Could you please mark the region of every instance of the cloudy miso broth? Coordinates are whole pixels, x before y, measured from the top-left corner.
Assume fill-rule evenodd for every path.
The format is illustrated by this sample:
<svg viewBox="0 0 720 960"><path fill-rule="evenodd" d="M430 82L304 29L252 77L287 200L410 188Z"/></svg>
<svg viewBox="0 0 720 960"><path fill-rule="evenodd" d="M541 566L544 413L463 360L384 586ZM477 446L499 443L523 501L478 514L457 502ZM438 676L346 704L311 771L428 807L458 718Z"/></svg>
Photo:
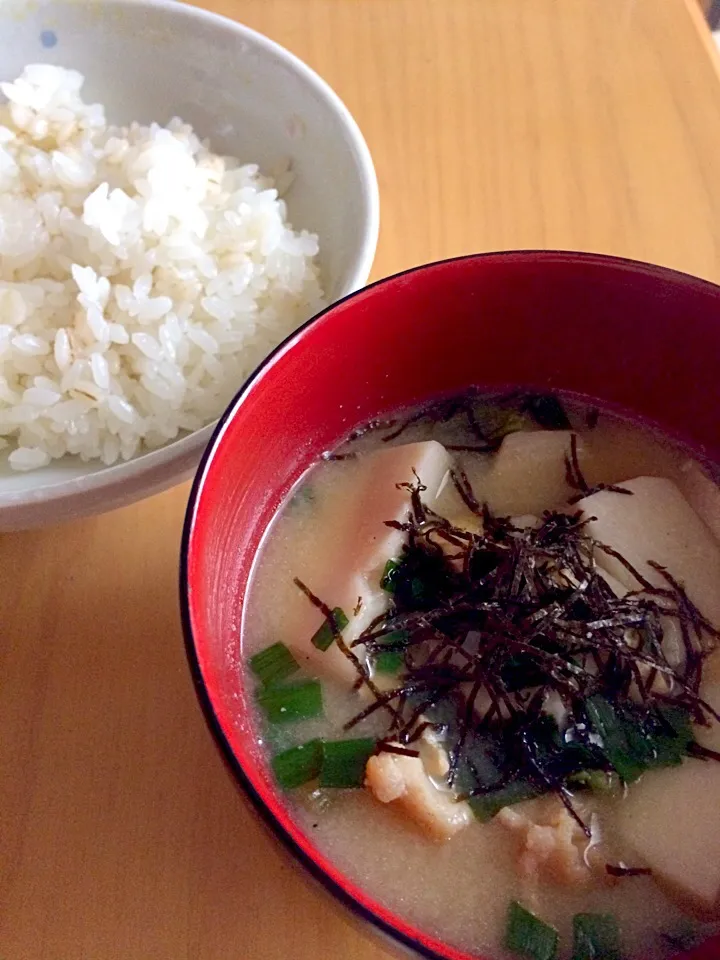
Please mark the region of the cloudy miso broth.
<svg viewBox="0 0 720 960"><path fill-rule="evenodd" d="M420 928L454 945L488 957L538 956L557 957L669 957L715 930L720 882L720 767L714 752L719 750L720 664L715 654L720 570L720 494L709 474L680 448L641 426L560 398L463 398L401 416L357 435L311 470L278 515L265 541L250 585L243 626L245 657L258 693L258 730L297 821L326 855L373 897Z"/></svg>

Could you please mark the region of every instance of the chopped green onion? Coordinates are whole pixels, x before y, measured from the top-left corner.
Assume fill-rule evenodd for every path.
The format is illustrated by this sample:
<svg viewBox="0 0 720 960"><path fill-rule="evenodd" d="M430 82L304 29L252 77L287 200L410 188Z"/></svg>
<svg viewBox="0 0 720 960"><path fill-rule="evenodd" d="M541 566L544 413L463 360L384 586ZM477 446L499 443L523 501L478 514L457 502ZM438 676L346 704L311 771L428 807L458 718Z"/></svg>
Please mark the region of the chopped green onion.
<svg viewBox="0 0 720 960"><path fill-rule="evenodd" d="M331 646L335 638L334 630L341 631L347 627L349 621L343 610L339 607L335 607L331 612L332 618L332 625L327 619L316 632L311 639L311 643L318 649L324 652Z"/></svg>
<svg viewBox="0 0 720 960"><path fill-rule="evenodd" d="M686 755L693 738L690 717L686 710L673 706L657 705L640 717L631 706L623 707L611 702L601 695L596 695L587 699L586 706L588 718L595 731L602 738L603 752L624 783L631 784L645 771L652 768L678 765Z"/></svg>
<svg viewBox="0 0 720 960"><path fill-rule="evenodd" d="M573 918L573 949L572 960L620 960L620 940L618 924L614 916L607 914L580 913Z"/></svg>
<svg viewBox="0 0 720 960"><path fill-rule="evenodd" d="M279 785L285 789L294 789L314 779L319 775L322 757L322 746L319 738L286 750L276 755L272 761L272 768Z"/></svg>
<svg viewBox="0 0 720 960"><path fill-rule="evenodd" d="M681 763L694 739L690 715L686 709L672 705L656 704L650 719L652 723L652 728L649 733L654 756L649 764L653 767L677 766Z"/></svg>
<svg viewBox="0 0 720 960"><path fill-rule="evenodd" d="M373 665L376 672L382 674L396 674L400 672L405 662L403 653L398 651L386 651L378 653L373 661Z"/></svg>
<svg viewBox="0 0 720 960"><path fill-rule="evenodd" d="M406 630L395 630L383 635L378 642L384 647L390 648L398 651L403 650L408 646L409 635Z"/></svg>
<svg viewBox="0 0 720 960"><path fill-rule="evenodd" d="M568 785L572 788L587 789L595 793L604 794L612 794L618 791L618 779L616 775L602 770L584 770L573 774L568 777Z"/></svg>
<svg viewBox="0 0 720 960"><path fill-rule="evenodd" d="M372 738L359 738L337 741L323 741L322 746L322 759L319 782L321 787L344 788L359 787L363 785L365 776L365 768L368 760L375 750L376 740Z"/></svg>
<svg viewBox="0 0 720 960"><path fill-rule="evenodd" d="M277 642L251 657L249 663L251 670L265 687L271 686L284 680L299 670L299 665L288 648L281 642Z"/></svg>
<svg viewBox="0 0 720 960"><path fill-rule="evenodd" d="M395 582L397 574L401 566L401 560L389 559L386 563L380 581L380 588L389 593L394 593Z"/></svg>
<svg viewBox="0 0 720 960"><path fill-rule="evenodd" d="M408 642L408 632L403 630L397 630L388 633L378 641L383 649L376 653L373 660L373 665L376 672L383 674L396 674L403 668L404 664L403 652Z"/></svg>
<svg viewBox="0 0 720 960"><path fill-rule="evenodd" d="M469 804L475 817L481 822L489 822L502 808L539 796L542 791L527 780L515 780L500 788L470 798Z"/></svg>
<svg viewBox="0 0 720 960"><path fill-rule="evenodd" d="M545 923L514 900L510 905L508 912L505 939L505 946L513 953L527 960L557 960L559 935L555 929Z"/></svg>
<svg viewBox="0 0 720 960"><path fill-rule="evenodd" d="M590 722L602 741L602 747L609 761L625 784L632 784L647 768L644 744L637 741L643 737L643 733L626 722L611 702L601 695L595 695L586 700L586 709Z"/></svg>
<svg viewBox="0 0 720 960"><path fill-rule="evenodd" d="M285 723L314 718L322 715L323 709L321 685L316 679L284 686L276 686L261 690L258 695L258 702L270 721L276 723Z"/></svg>

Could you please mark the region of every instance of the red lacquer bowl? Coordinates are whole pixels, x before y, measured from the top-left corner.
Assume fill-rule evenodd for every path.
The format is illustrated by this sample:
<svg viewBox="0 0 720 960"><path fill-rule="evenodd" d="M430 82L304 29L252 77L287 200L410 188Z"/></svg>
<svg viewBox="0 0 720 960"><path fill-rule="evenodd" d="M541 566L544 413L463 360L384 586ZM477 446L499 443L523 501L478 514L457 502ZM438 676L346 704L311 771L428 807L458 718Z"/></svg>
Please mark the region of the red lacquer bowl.
<svg viewBox="0 0 720 960"><path fill-rule="evenodd" d="M181 599L189 660L203 709L221 750L246 794L294 856L348 907L414 956L470 960L470 956L408 925L338 871L292 822L253 733L251 698L240 664L242 655L241 619L249 573L264 530L296 480L327 448L333 448L355 425L393 410L473 386L494 390L515 386L537 390L561 389L585 395L653 422L709 458L720 462L720 288L689 276L641 263L578 253L512 252L469 257L421 267L376 283L329 308L290 337L268 359L241 390L218 425L197 474L189 502L182 544ZM694 953L691 960L718 960L720 939Z"/></svg>

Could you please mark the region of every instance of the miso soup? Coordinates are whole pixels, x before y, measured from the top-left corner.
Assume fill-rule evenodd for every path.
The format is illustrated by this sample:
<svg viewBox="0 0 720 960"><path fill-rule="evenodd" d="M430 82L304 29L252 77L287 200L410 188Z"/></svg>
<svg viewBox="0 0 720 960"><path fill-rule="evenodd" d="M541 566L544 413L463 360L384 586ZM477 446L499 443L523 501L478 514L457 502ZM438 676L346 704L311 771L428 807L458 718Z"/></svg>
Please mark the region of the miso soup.
<svg viewBox="0 0 720 960"><path fill-rule="evenodd" d="M667 958L716 932L720 909L720 495L711 468L653 430L564 397L465 395L362 428L308 472L271 527L251 580L243 627L247 668L257 688L257 730L300 826L338 867L391 910L444 941L487 958Z"/></svg>

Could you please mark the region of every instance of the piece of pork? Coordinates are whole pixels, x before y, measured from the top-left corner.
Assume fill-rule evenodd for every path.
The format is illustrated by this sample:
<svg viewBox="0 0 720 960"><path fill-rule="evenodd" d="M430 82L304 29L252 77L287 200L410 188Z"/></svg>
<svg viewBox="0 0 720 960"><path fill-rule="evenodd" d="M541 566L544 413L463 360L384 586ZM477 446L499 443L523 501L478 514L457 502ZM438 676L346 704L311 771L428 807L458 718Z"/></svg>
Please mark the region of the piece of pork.
<svg viewBox="0 0 720 960"><path fill-rule="evenodd" d="M450 790L437 786L430 777L420 757L404 756L386 752L371 756L366 767L365 784L379 802L393 805L413 820L430 839L439 842L447 841L473 821L473 815L468 803L464 801L457 801ZM443 769L444 764L438 763L437 770Z"/></svg>
<svg viewBox="0 0 720 960"><path fill-rule="evenodd" d="M517 836L520 841L518 860L518 871L521 879L533 886L546 882L556 885L576 887L588 884L599 872L596 864L585 855L590 843L580 827L561 803L554 799L502 808L493 819L506 829Z"/></svg>

